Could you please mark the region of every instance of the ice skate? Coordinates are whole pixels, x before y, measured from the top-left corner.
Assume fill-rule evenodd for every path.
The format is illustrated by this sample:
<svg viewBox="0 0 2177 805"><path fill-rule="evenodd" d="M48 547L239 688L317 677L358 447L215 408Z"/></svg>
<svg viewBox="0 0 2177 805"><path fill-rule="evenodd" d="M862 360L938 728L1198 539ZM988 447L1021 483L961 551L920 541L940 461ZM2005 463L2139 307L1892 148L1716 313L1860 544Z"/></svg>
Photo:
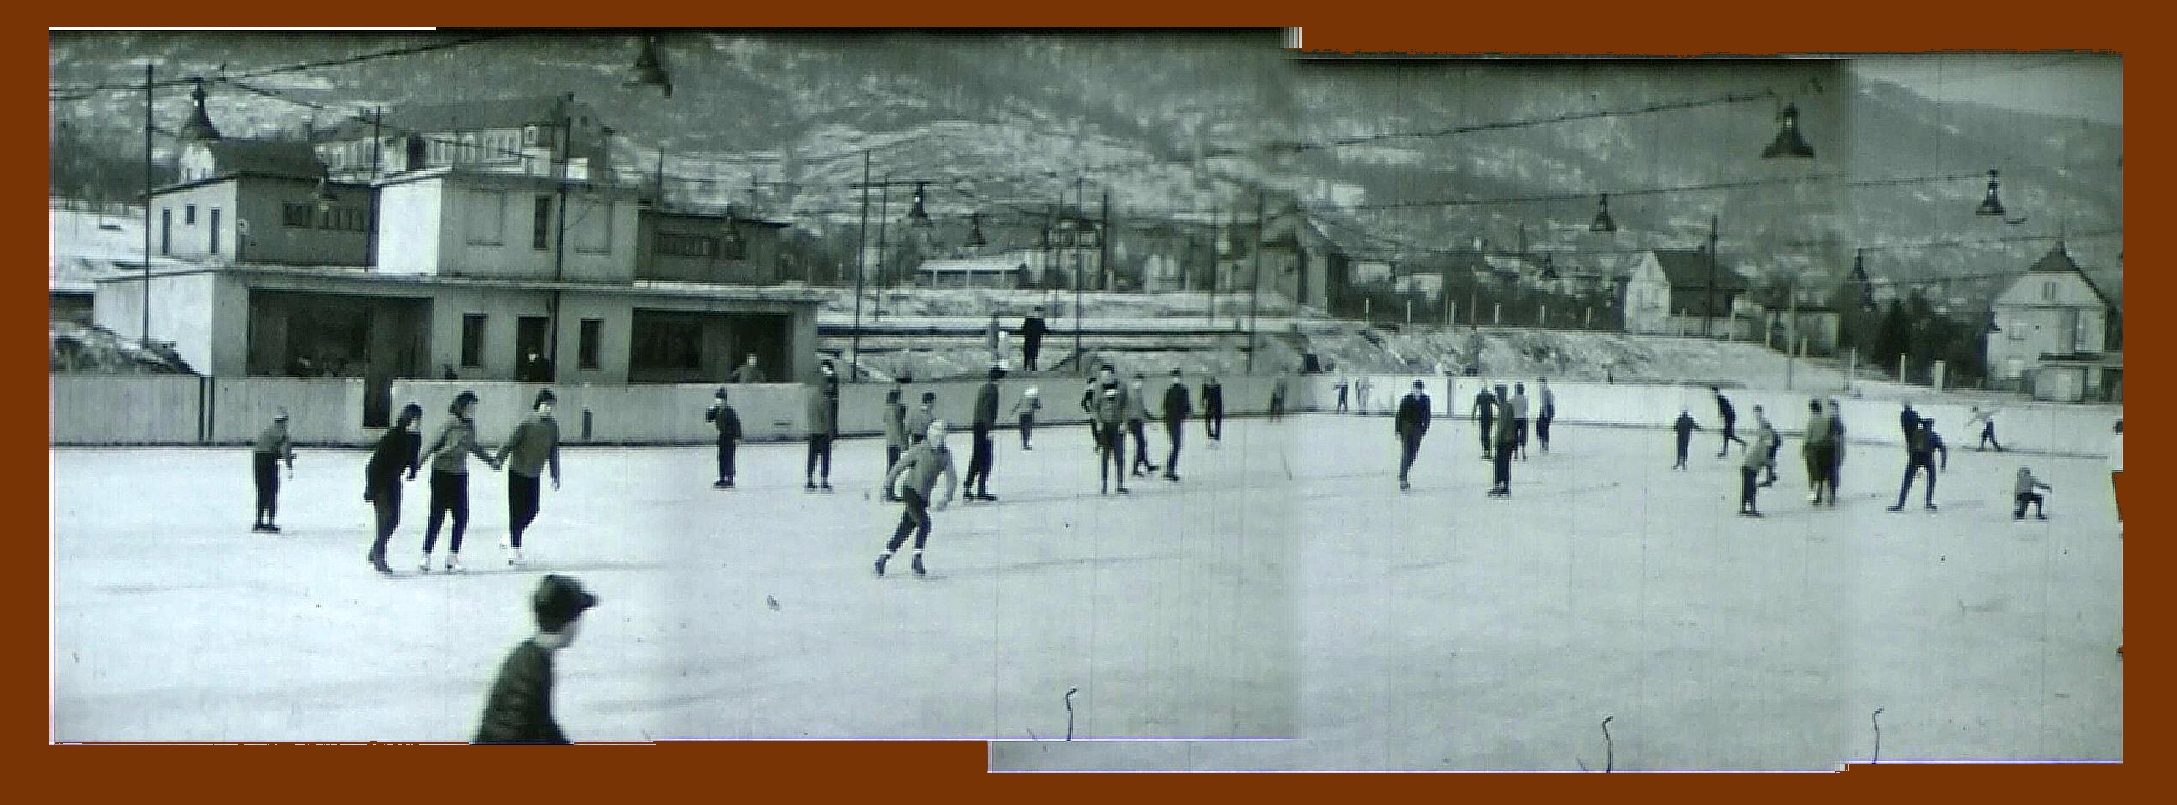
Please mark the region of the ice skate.
<svg viewBox="0 0 2177 805"><path fill-rule="evenodd" d="M2036 512L2035 517L2038 520L2049 520L2048 516L2044 513Z"/></svg>
<svg viewBox="0 0 2177 805"><path fill-rule="evenodd" d="M418 572L426 574L430 572L433 560L432 555L427 552L422 555L418 568Z"/></svg>
<svg viewBox="0 0 2177 805"><path fill-rule="evenodd" d="M266 523L263 527L263 532L275 534L281 533L281 529L277 525L270 523Z"/></svg>
<svg viewBox="0 0 2177 805"><path fill-rule="evenodd" d="M731 489L735 488L735 482L730 479L723 482L723 488L727 489Z"/></svg>
<svg viewBox="0 0 2177 805"><path fill-rule="evenodd" d="M874 566L874 572L876 576L881 577L885 574L885 570L889 559L891 558L891 554L886 553L879 555L875 561Z"/></svg>
<svg viewBox="0 0 2177 805"><path fill-rule="evenodd" d="M918 577L923 577L927 575L922 556L919 552L913 556L911 567L913 574Z"/></svg>
<svg viewBox="0 0 2177 805"><path fill-rule="evenodd" d="M523 551L519 548L509 548L506 554L506 562L509 567L519 566L524 560Z"/></svg>
<svg viewBox="0 0 2177 805"><path fill-rule="evenodd" d="M1130 494L1130 490L1123 485L1119 485L1116 490L1117 494L1125 495Z"/></svg>
<svg viewBox="0 0 2177 805"><path fill-rule="evenodd" d="M713 483L712 487L716 489L724 489L729 488L730 484L722 478Z"/></svg>
<svg viewBox="0 0 2177 805"><path fill-rule="evenodd" d="M1180 477L1173 473L1167 473L1162 477L1169 482L1180 482Z"/></svg>
<svg viewBox="0 0 2177 805"><path fill-rule="evenodd" d="M1900 512L1904 509L1902 504L1892 505L1893 506L1886 507L1886 511L1891 512Z"/></svg>
<svg viewBox="0 0 2177 805"><path fill-rule="evenodd" d="M1931 502L1924 504L1925 510L1932 512L1938 510L1938 505Z"/></svg>
<svg viewBox="0 0 2177 805"><path fill-rule="evenodd" d="M1410 490L1410 483L1404 479L1399 480L1399 487L1402 492Z"/></svg>
<svg viewBox="0 0 2177 805"><path fill-rule="evenodd" d="M820 491L828 493L833 491L833 488L827 480L820 483L819 488Z"/></svg>
<svg viewBox="0 0 2177 805"><path fill-rule="evenodd" d="M816 491L816 487L813 481L805 481L804 490L807 492L812 492Z"/></svg>
<svg viewBox="0 0 2177 805"><path fill-rule="evenodd" d="M370 558L370 564L375 571L383 575L393 575L394 571L386 562L382 555L375 555Z"/></svg>
<svg viewBox="0 0 2177 805"><path fill-rule="evenodd" d="M458 553L449 553L443 569L447 573L459 573L465 571L460 561Z"/></svg>

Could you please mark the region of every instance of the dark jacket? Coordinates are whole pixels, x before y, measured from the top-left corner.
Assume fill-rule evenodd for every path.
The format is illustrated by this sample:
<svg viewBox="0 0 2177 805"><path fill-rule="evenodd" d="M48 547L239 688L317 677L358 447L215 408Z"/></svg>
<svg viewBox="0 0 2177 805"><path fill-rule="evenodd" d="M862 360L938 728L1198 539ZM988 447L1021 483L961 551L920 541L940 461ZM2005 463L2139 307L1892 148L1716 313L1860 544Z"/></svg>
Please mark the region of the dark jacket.
<svg viewBox="0 0 2177 805"><path fill-rule="evenodd" d="M1022 337L1026 343L1035 344L1040 342L1047 331L1047 326L1043 317L1026 317L1021 328Z"/></svg>
<svg viewBox="0 0 2177 805"><path fill-rule="evenodd" d="M536 743L569 744L552 714L553 660L551 651L535 643L533 639L518 644L504 662L491 688L474 742L482 744L503 743Z"/></svg>
<svg viewBox="0 0 2177 805"><path fill-rule="evenodd" d="M820 435L830 437L837 435L838 394L838 382L836 377L822 378L811 392L809 408L809 433L813 436Z"/></svg>
<svg viewBox="0 0 2177 805"><path fill-rule="evenodd" d="M1169 426L1177 426L1193 413L1189 395L1185 386L1175 381L1167 388L1162 405L1163 416Z"/></svg>
<svg viewBox="0 0 2177 805"><path fill-rule="evenodd" d="M1675 421L1673 427L1677 434L1679 439L1684 440L1690 438L1692 432L1699 429L1695 422L1688 414L1682 413L1680 417Z"/></svg>
<svg viewBox="0 0 2177 805"><path fill-rule="evenodd" d="M1947 459L1947 448L1938 434L1930 427L1919 427L1908 437L1907 444L1909 452L1916 456L1929 456L1938 451L1944 452Z"/></svg>
<svg viewBox="0 0 2177 805"><path fill-rule="evenodd" d="M560 478L559 432L555 417L533 412L520 422L495 457L508 471L526 478L537 478L548 463L554 480Z"/></svg>
<svg viewBox="0 0 2177 805"><path fill-rule="evenodd" d="M998 414L999 398L999 390L996 381L988 381L981 388L978 395L973 418L973 427L985 430L994 428Z"/></svg>
<svg viewBox="0 0 2177 805"><path fill-rule="evenodd" d="M1212 413L1222 413L1224 406L1221 385L1213 381L1202 385L1202 397L1205 410Z"/></svg>
<svg viewBox="0 0 2177 805"><path fill-rule="evenodd" d="M1091 413L1094 421L1107 425L1115 425L1124 423L1128 406L1128 392L1123 384L1114 381L1109 384L1100 384L1092 394L1092 406Z"/></svg>
<svg viewBox="0 0 2177 805"><path fill-rule="evenodd" d="M1736 416L1735 409L1728 399L1721 395L1717 395L1716 400L1720 418L1727 424L1735 422Z"/></svg>
<svg viewBox="0 0 2177 805"><path fill-rule="evenodd" d="M378 441L366 466L366 491L378 491L398 486L404 468L412 479L418 470L421 446L421 435L404 427L387 430Z"/></svg>
<svg viewBox="0 0 2177 805"><path fill-rule="evenodd" d="M286 460L291 468L294 456L292 441L285 423L276 422L260 433L253 445L253 453L272 455Z"/></svg>
<svg viewBox="0 0 2177 805"><path fill-rule="evenodd" d="M736 411L729 405L715 404L706 411L705 419L716 426L720 442L736 442L742 438L742 427Z"/></svg>
<svg viewBox="0 0 2177 805"><path fill-rule="evenodd" d="M1430 398L1424 393L1412 392L1402 398L1396 413L1394 427L1395 433L1404 438L1418 439L1424 436L1430 424L1431 416Z"/></svg>
<svg viewBox="0 0 2177 805"><path fill-rule="evenodd" d="M1909 408L1901 411L1900 418L1901 432L1909 442L1919 425L1921 419L1917 412Z"/></svg>
<svg viewBox="0 0 2177 805"><path fill-rule="evenodd" d="M1488 419L1494 417L1497 402L1492 394L1486 390L1478 393L1470 410L1470 414L1475 414L1484 419Z"/></svg>

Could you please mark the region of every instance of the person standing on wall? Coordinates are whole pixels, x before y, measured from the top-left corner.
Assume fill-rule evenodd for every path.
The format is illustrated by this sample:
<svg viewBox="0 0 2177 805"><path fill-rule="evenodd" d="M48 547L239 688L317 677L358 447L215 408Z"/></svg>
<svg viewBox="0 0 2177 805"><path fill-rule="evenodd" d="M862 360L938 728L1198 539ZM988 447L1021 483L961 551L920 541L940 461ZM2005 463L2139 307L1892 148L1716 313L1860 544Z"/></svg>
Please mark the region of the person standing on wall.
<svg viewBox="0 0 2177 805"><path fill-rule="evenodd" d="M742 436L742 426L737 413L728 402L728 390L722 386L714 392L714 402L706 411L705 419L717 428L717 461L718 477L713 486L719 489L731 489L735 487L737 443Z"/></svg>
<svg viewBox="0 0 2177 805"><path fill-rule="evenodd" d="M552 574L544 576L532 597L532 609L538 629L537 634L518 645L504 661L492 685L473 744L569 744L553 714L554 655L574 641L580 616L599 602L573 578Z"/></svg>
<svg viewBox="0 0 2177 805"><path fill-rule="evenodd" d="M1022 451L1032 450L1032 432L1034 428L1036 415L1042 407L1038 387L1029 387L1010 410L1008 415L1017 415Z"/></svg>
<svg viewBox="0 0 2177 805"><path fill-rule="evenodd" d="M1164 394L1162 408L1170 449L1164 471L1164 477L1167 481L1178 482L1177 470L1185 421L1192 413L1189 391L1183 381L1182 369L1174 368L1171 372L1171 380Z"/></svg>
<svg viewBox="0 0 2177 805"><path fill-rule="evenodd" d="M906 426L907 411L904 400L905 380L896 380L894 387L888 390L885 399L885 411L883 417L886 455L885 464L886 471L896 463L907 447ZM884 502L893 502L893 492L888 488L884 490Z"/></svg>
<svg viewBox="0 0 2177 805"><path fill-rule="evenodd" d="M1025 367L1029 372L1038 370L1038 358L1043 338L1048 330L1044 317L1044 308L1038 305L1031 315L1026 317L1021 328Z"/></svg>
<svg viewBox="0 0 2177 805"><path fill-rule="evenodd" d="M1540 399L1539 414L1535 421L1535 436L1542 450L1546 455L1549 451L1550 433L1550 426L1556 415L1554 392L1549 387L1546 378L1538 378L1538 391Z"/></svg>
<svg viewBox="0 0 2177 805"><path fill-rule="evenodd" d="M1205 377L1201 389L1206 437L1214 447L1221 439L1221 430L1224 413L1224 404L1221 385L1213 374Z"/></svg>
<svg viewBox="0 0 2177 805"><path fill-rule="evenodd" d="M997 381L1003 374L1002 369L994 366L988 370L986 382L978 392L972 423L971 461L962 490L962 499L992 502L997 499L987 492L988 477L994 468L994 438L992 434L997 419L1000 394ZM994 330L997 320L994 314L992 324Z"/></svg>
<svg viewBox="0 0 2177 805"><path fill-rule="evenodd" d="M1145 431L1148 418L1144 375L1138 372L1131 382L1126 395L1126 424L1135 444L1135 458L1130 467L1131 474L1136 477L1145 477L1143 467L1150 473L1158 472L1159 468L1147 459L1148 451Z"/></svg>
<svg viewBox="0 0 2177 805"><path fill-rule="evenodd" d="M745 356L744 363L729 375L729 381L733 383L760 383L767 382L764 374L758 367L756 354L750 353Z"/></svg>
<svg viewBox="0 0 2177 805"><path fill-rule="evenodd" d="M1412 385L1412 390L1401 399L1394 418L1394 434L1401 446L1399 477L1399 487L1402 492L1410 489L1409 472L1417 456L1424 436L1431 423L1431 412L1430 401L1425 392L1424 380L1415 379Z"/></svg>
<svg viewBox="0 0 2177 805"><path fill-rule="evenodd" d="M462 571L459 555L468 519L468 478L467 458L472 455L496 472L501 465L476 442L473 412L479 397L472 391L465 390L456 395L449 408L450 417L425 451L423 459L431 464L429 515L419 571L429 573L432 555L442 523L450 513L452 520L450 548L444 568L449 573Z"/></svg>
<svg viewBox="0 0 2177 805"><path fill-rule="evenodd" d="M392 426L379 439L366 466L365 501L373 504L376 520L375 538L366 558L377 572L389 575L393 572L385 560L389 540L398 525L401 511L403 474L405 468L407 480L414 481L420 466L421 436L415 429L423 412L420 405L412 402L403 407Z"/></svg>
<svg viewBox="0 0 2177 805"><path fill-rule="evenodd" d="M1495 438L1494 423L1496 417L1497 401L1485 381L1482 388L1477 394L1470 409L1470 415L1476 417L1480 423L1478 431L1482 449L1482 458L1488 461L1492 456L1492 449Z"/></svg>
<svg viewBox="0 0 2177 805"><path fill-rule="evenodd" d="M1716 457L1721 458L1727 454L1729 446L1734 442L1740 445L1743 451L1748 444L1735 433L1736 411L1729 399L1722 394L1719 387L1711 386L1719 411L1719 416L1722 422L1722 445Z"/></svg>
<svg viewBox="0 0 2177 805"><path fill-rule="evenodd" d="M832 490L829 479L833 442L837 435L837 424L839 385L832 361L827 359L820 362L820 377L810 396L809 421L809 442L805 472L805 491L820 490L828 492Z"/></svg>
<svg viewBox="0 0 2177 805"><path fill-rule="evenodd" d="M548 462L555 492L560 488L559 431L553 412L557 396L549 389L539 390L533 404L533 412L520 422L493 460L508 470L509 514L510 534L500 542L507 564L511 566L521 562L523 536L540 509L540 475Z"/></svg>
<svg viewBox="0 0 2177 805"><path fill-rule="evenodd" d="M288 428L289 415L284 407L277 411L272 423L259 434L253 445L252 456L256 498L252 531L262 533L279 533L280 529L275 523L280 482L279 464L284 459L290 480L293 473L294 451Z"/></svg>

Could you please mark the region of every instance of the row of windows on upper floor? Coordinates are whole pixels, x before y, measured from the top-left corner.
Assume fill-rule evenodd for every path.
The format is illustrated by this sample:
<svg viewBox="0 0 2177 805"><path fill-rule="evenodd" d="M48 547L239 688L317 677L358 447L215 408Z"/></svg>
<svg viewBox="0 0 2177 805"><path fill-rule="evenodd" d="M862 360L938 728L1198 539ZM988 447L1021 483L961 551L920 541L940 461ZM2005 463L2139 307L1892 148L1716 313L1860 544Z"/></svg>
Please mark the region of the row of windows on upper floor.
<svg viewBox="0 0 2177 805"><path fill-rule="evenodd" d="M544 156L524 150L553 147L554 141L550 128L532 125L520 130L507 129L384 138L381 142L384 152L374 165L373 141L368 139L319 147L320 154L333 170L360 170L392 164L396 155L406 158L421 157L423 164L407 166L416 167L455 164L533 163ZM413 143L420 140L420 151Z"/></svg>

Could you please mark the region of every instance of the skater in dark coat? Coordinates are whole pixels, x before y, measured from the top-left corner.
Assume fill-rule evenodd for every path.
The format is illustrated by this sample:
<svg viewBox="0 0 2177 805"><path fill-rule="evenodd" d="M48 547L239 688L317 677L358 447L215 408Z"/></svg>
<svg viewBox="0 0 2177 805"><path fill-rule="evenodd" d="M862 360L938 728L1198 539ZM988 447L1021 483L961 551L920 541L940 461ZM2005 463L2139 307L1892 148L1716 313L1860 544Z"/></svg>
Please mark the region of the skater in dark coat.
<svg viewBox="0 0 2177 805"><path fill-rule="evenodd" d="M1348 411L1348 402L1349 382L1344 376L1340 376L1334 383L1335 401L1335 412L1344 413Z"/></svg>
<svg viewBox="0 0 2177 805"><path fill-rule="evenodd" d="M421 405L409 402L400 412L393 425L379 439L366 466L365 501L373 504L376 517L375 539L366 557L374 569L383 574L393 573L385 560L389 539L398 526L401 511L403 470L408 481L414 481L420 466L421 436L415 429L422 414Z"/></svg>
<svg viewBox="0 0 2177 805"><path fill-rule="evenodd" d="M829 479L833 443L838 434L837 426L839 383L830 360L820 362L820 378L810 397L808 439L809 443L805 473L805 490L831 490Z"/></svg>
<svg viewBox="0 0 2177 805"><path fill-rule="evenodd" d="M1103 448L1101 427L1095 416L1101 381L1099 377L1091 377L1086 382L1080 403L1091 437L1092 454L1101 456Z"/></svg>
<svg viewBox="0 0 2177 805"><path fill-rule="evenodd" d="M718 478L714 483L714 488L730 489L735 487L737 445L743 434L741 423L736 411L728 403L729 394L726 388L721 387L714 392L714 403L706 410L705 419L714 425L717 431L717 462Z"/></svg>
<svg viewBox="0 0 2177 805"><path fill-rule="evenodd" d="M904 382L887 391L883 419L886 455L884 467L888 470L895 463L908 447L906 422L907 412L904 400ZM884 501L891 502L891 492L886 490Z"/></svg>
<svg viewBox="0 0 2177 805"><path fill-rule="evenodd" d="M1897 501L1893 506L1886 508L1891 512L1902 511L1918 470L1925 469L1927 477L1924 507L1931 512L1938 508L1933 500L1938 476L1935 453L1942 452L1942 465L1947 467L1947 448L1934 429L1934 421L1921 418L1907 442L1908 458Z"/></svg>
<svg viewBox="0 0 2177 805"><path fill-rule="evenodd" d="M1837 494L1841 486L1841 468L1846 459L1848 443L1846 426L1841 417L1842 409L1840 401L1835 398L1830 398L1825 409L1827 422L1832 435L1828 481L1830 490L1829 501L1830 505L1835 506L1837 502Z"/></svg>
<svg viewBox="0 0 2177 805"><path fill-rule="evenodd" d="M1717 457L1721 458L1727 454L1729 446L1734 442L1740 445L1743 451L1748 444L1735 433L1736 411L1729 399L1722 394L1719 387L1712 386L1711 390L1715 397L1722 423L1722 444Z"/></svg>
<svg viewBox="0 0 2177 805"><path fill-rule="evenodd" d="M1280 421L1283 417L1287 395L1288 385L1287 375L1282 371L1274 376L1269 402L1268 418L1272 421Z"/></svg>
<svg viewBox="0 0 2177 805"><path fill-rule="evenodd" d="M1494 424L1492 457L1494 470L1492 487L1488 494L1493 497L1510 497L1511 463L1517 448L1517 432L1512 418L1508 416L1498 416ZM1498 390L1500 396L1503 392L1501 385Z"/></svg>
<svg viewBox="0 0 2177 805"><path fill-rule="evenodd" d="M478 399L473 392L465 390L456 395L449 409L450 417L424 451L424 460L430 464L430 505L420 570L428 573L441 524L450 513L452 520L450 549L444 568L449 573L462 571L459 555L468 520L468 457L472 455L496 472L500 467L499 463L477 443L472 415Z"/></svg>
<svg viewBox="0 0 2177 805"><path fill-rule="evenodd" d="M1691 436L1693 432L1700 429L1690 415L1689 411L1682 409L1681 414L1673 424L1673 428L1676 433L1676 458L1672 470L1687 470L1687 459Z"/></svg>
<svg viewBox="0 0 2177 805"><path fill-rule="evenodd" d="M2028 504L2034 506L2036 519L2048 520L2043 507L2043 497L2036 490L2045 490L2053 492L2053 488L2035 477L2028 467L2020 466L2014 487L2014 520L2023 520Z"/></svg>
<svg viewBox="0 0 2177 805"><path fill-rule="evenodd" d="M1039 305L1031 315L1025 318L1021 330L1023 342L1023 353L1026 370L1034 371L1038 369L1038 358L1042 341L1048 330L1044 317L1044 309Z"/></svg>
<svg viewBox="0 0 2177 805"><path fill-rule="evenodd" d="M1034 428L1036 415L1041 409L1042 405L1038 388L1030 387L1024 391L1023 395L1009 411L1009 415L1016 415L1018 419L1020 438L1023 452L1032 450L1032 432Z"/></svg>
<svg viewBox="0 0 2177 805"><path fill-rule="evenodd" d="M508 565L521 562L523 536L539 511L541 499L540 486L542 472L549 463L553 490L560 489L559 430L553 412L557 398L551 390L543 389L535 397L533 412L520 422L493 460L507 469L510 534L500 542Z"/></svg>
<svg viewBox="0 0 2177 805"><path fill-rule="evenodd" d="M1401 445L1399 484L1401 491L1410 490L1409 475L1410 469L1418 454L1422 441L1431 422L1431 408L1423 380L1417 380L1413 382L1411 391L1401 399L1394 420L1394 433Z"/></svg>
<svg viewBox="0 0 2177 805"><path fill-rule="evenodd" d="M1211 442L1221 441L1221 429L1224 412L1224 404L1221 386L1215 376L1207 376L1201 388L1206 436Z"/></svg>
<svg viewBox="0 0 2177 805"><path fill-rule="evenodd" d="M1482 448L1482 458L1487 459L1491 458L1494 439L1494 429L1493 424L1496 416L1497 400L1492 394L1487 386L1478 392L1470 409L1470 415L1476 417L1479 422L1478 432Z"/></svg>
<svg viewBox="0 0 2177 805"><path fill-rule="evenodd" d="M491 687L474 744L565 744L569 742L553 715L554 655L574 641L580 616L600 602L572 578L553 574L544 576L532 598L532 608L538 627L538 633L518 644L503 663Z"/></svg>
<svg viewBox="0 0 2177 805"><path fill-rule="evenodd" d="M1103 494L1109 494L1112 475L1117 474L1117 489L1119 494L1129 494L1124 482L1129 469L1125 457L1124 426L1128 403L1126 390L1117 378L1114 368L1107 364L1101 369L1101 379L1096 388L1092 420L1097 428L1100 448L1099 467Z"/></svg>
<svg viewBox="0 0 2177 805"><path fill-rule="evenodd" d="M966 478L963 483L962 496L965 500L996 501L987 491L989 476L994 468L994 438L992 434L997 419L1000 394L997 383L1003 372L1001 368L994 367L988 370L986 382L979 390L973 414L971 456Z"/></svg>
<svg viewBox="0 0 2177 805"><path fill-rule="evenodd" d="M1919 415L1913 408L1911 402L1904 402L1900 417L1901 437L1908 442L1918 427L1921 419Z"/></svg>
<svg viewBox="0 0 2177 805"><path fill-rule="evenodd" d="M292 478L294 454L292 441L289 435L287 411L283 408L278 411L271 425L261 432L254 443L252 453L256 500L252 532L277 533L281 530L275 523L280 480L278 463L285 461L289 478Z"/></svg>
<svg viewBox="0 0 2177 805"><path fill-rule="evenodd" d="M900 524L874 565L876 575L882 576L890 559L902 545L911 532L915 537L912 571L918 576L926 575L923 552L932 527L930 511L945 509L952 497L952 488L956 480L951 455L945 444L947 425L942 420L931 422L925 441L915 446L897 463L887 471L883 485L888 493L894 492L905 502ZM930 499L941 475L943 479L944 498L931 505ZM900 485L903 474L906 482Z"/></svg>
<svg viewBox="0 0 2177 805"><path fill-rule="evenodd" d="M1162 411L1170 448L1164 471L1164 477L1167 481L1178 482L1177 470L1185 421L1193 413L1188 390L1183 381L1182 370L1175 368L1171 371L1171 380L1165 392L1162 404Z"/></svg>
<svg viewBox="0 0 2177 805"><path fill-rule="evenodd" d="M1539 399L1540 405L1538 415L1535 420L1535 437L1545 455L1549 452L1550 434L1550 426L1556 415L1554 392L1548 386L1546 378L1538 378Z"/></svg>
<svg viewBox="0 0 2177 805"><path fill-rule="evenodd" d="M1137 373L1128 388L1126 398L1126 422L1128 433L1132 436L1135 447L1134 459L1130 467L1131 474L1136 477L1144 477L1144 468L1150 473L1158 472L1159 468L1148 459L1148 446L1146 442L1146 423L1150 416L1146 396L1144 375Z"/></svg>

